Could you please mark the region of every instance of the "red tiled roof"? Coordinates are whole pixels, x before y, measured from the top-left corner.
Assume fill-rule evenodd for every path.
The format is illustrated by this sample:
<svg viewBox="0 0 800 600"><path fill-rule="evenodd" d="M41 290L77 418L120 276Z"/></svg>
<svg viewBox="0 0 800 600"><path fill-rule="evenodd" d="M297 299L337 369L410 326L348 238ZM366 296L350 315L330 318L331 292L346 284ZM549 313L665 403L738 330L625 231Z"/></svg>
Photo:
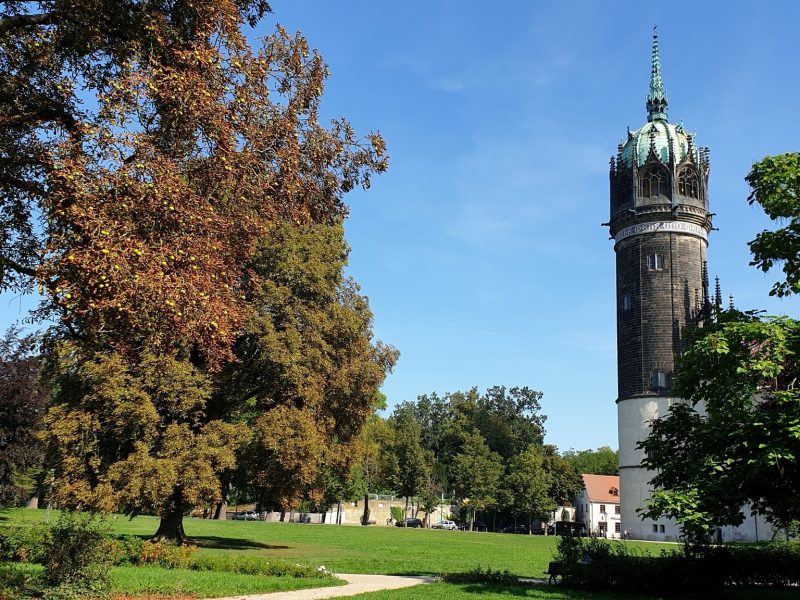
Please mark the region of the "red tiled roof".
<svg viewBox="0 0 800 600"><path fill-rule="evenodd" d="M600 502L616 504L620 503L619 488L619 476L598 475L590 474L582 474L584 487L587 491L590 502Z"/></svg>

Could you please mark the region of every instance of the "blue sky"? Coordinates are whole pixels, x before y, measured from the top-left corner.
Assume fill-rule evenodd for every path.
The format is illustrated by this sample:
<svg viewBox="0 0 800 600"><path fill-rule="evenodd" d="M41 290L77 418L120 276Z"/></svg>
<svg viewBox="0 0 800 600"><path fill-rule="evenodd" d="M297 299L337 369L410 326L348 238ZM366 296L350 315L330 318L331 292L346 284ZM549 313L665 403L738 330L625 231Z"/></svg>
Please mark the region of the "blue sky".
<svg viewBox="0 0 800 600"><path fill-rule="evenodd" d="M272 0L274 12L255 33L265 33L277 20L291 31L300 29L331 66L322 112L331 117L345 115L361 133L378 129L386 139L391 157L390 171L374 179L371 190L348 195L351 212L346 228L352 251L349 271L371 300L377 337L401 350L401 360L383 388L391 405L423 394L497 385L526 385L542 391L548 442L563 448L617 447L613 246L601 224L608 220L608 160L627 131L645 123L652 25L658 24L663 72L671 122L683 122L711 152L710 200L716 228L710 239L709 269L721 278L724 294L733 293L738 306L800 316L800 299L778 301L767 296L774 278L750 268L747 242L770 222L746 202L748 189L743 179L753 162L768 154L800 150L798 111L800 50L797 40L800 4L793 2L690 2L650 3L596 2L348 1ZM2 326L18 317L20 302L4 295L0 306Z"/></svg>

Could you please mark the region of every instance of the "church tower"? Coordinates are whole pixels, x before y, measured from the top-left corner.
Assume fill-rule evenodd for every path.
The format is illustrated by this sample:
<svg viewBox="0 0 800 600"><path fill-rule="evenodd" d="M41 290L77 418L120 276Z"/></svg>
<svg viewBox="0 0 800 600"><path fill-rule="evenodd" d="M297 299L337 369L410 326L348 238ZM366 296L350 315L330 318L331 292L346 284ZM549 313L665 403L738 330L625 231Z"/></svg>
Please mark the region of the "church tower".
<svg viewBox="0 0 800 600"><path fill-rule="evenodd" d="M646 503L650 493L648 482L652 475L641 466L642 452L636 449L637 443L648 435L650 421L666 414L670 404L680 400L671 395L677 359L684 349L684 326L697 320L708 300L706 254L711 222L708 199L709 151L697 145L693 135L680 124L671 124L667 118L668 101L662 78L657 35L654 29L650 86L646 100L647 122L636 131L629 131L610 162L610 232L616 256L617 337L618 359L618 425L620 466L621 527L628 530L633 538L655 540L673 539L680 534L674 520L642 521L636 511Z"/></svg>

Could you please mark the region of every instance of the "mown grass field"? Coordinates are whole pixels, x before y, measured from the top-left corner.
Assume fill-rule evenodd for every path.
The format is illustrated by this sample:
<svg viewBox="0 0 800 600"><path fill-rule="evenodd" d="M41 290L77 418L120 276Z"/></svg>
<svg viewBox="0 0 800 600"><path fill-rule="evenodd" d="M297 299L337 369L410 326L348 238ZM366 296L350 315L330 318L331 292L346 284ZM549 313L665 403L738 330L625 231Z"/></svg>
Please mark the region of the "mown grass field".
<svg viewBox="0 0 800 600"><path fill-rule="evenodd" d="M554 554L557 539L551 537L391 528L231 521L223 522L186 518L186 532L199 549L198 554L254 555L316 566L323 565L332 572L350 573L438 575L448 573L466 573L477 568L511 572L521 577L541 578ZM334 580L300 579L174 569L126 566L114 568L111 573L115 593L123 594L177 594L204 598L258 593L335 584ZM357 600L473 600L478 597L493 600L516 598L595 600L643 600L650 597L602 592L575 591L551 586L437 583L432 585L356 596ZM113 533L148 537L156 531L158 520L153 517L138 517L132 520L119 516L110 518ZM46 512L20 509L0 512L0 524L42 523ZM726 596L731 599L786 600L800 597L800 593L743 590ZM663 549L674 549L674 545L631 542L624 542L641 553L656 554Z"/></svg>
<svg viewBox="0 0 800 600"><path fill-rule="evenodd" d="M541 577L555 551L556 541L555 537L382 527L341 526L241 521L216 521L188 518L184 521L186 532L202 553L239 552L322 566L334 572L388 574L392 575L413 574L433 575L466 572L476 568L506 570L523 577ZM150 536L157 530L158 519L154 517L137 517L132 520L120 516L112 519L113 531L117 533ZM45 511L20 510L0 512L0 518L12 522L42 522ZM646 553L657 553L663 548L674 548L674 545L626 542Z"/></svg>

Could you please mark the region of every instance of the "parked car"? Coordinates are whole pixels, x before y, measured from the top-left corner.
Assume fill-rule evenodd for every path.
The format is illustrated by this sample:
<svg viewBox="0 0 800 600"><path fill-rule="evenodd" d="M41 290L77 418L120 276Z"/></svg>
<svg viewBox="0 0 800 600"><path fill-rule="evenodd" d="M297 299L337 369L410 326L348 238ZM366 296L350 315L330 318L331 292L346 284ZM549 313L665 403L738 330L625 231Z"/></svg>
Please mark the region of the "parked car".
<svg viewBox="0 0 800 600"><path fill-rule="evenodd" d="M232 520L259 520L260 516L257 512L253 510L243 511L234 513Z"/></svg>
<svg viewBox="0 0 800 600"><path fill-rule="evenodd" d="M518 525L513 525L502 528L498 532L500 533L528 534L528 528L523 524L516 524Z"/></svg>
<svg viewBox="0 0 800 600"><path fill-rule="evenodd" d="M562 522L557 522L548 526L548 535L571 535L583 537L588 536L584 522L578 522L560 521Z"/></svg>
<svg viewBox="0 0 800 600"><path fill-rule="evenodd" d="M407 518L402 521L395 522L395 526L400 527L420 528L424 527L423 523L420 519L416 518Z"/></svg>
<svg viewBox="0 0 800 600"><path fill-rule="evenodd" d="M487 525L484 522L475 520L472 524L472 531L481 531L485 532L488 531ZM459 530L466 531L470 531L470 523L468 522L459 526Z"/></svg>
<svg viewBox="0 0 800 600"><path fill-rule="evenodd" d="M442 520L432 525L431 524L431 529L457 530L458 528L457 524L450 520Z"/></svg>

